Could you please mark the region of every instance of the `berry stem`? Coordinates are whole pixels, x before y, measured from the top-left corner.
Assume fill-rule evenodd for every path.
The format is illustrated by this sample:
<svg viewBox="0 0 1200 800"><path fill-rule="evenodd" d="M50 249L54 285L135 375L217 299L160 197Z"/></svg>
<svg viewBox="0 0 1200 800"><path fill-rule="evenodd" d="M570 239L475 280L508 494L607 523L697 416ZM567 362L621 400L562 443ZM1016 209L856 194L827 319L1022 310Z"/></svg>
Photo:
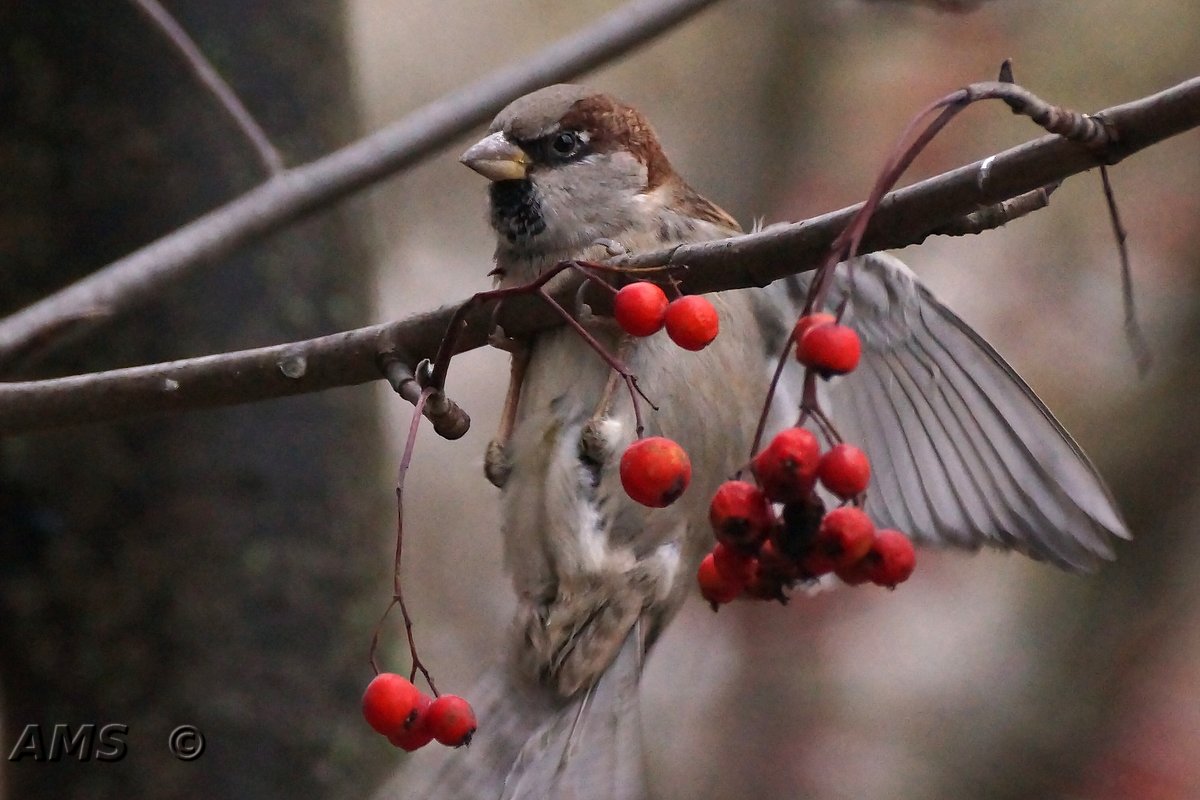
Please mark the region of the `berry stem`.
<svg viewBox="0 0 1200 800"><path fill-rule="evenodd" d="M579 271L589 283L596 285L606 290L615 296L619 290L615 286L592 273L593 269L602 268L602 265L594 265L588 262L577 262L576 267ZM581 283L580 292L585 288Z"/></svg>
<svg viewBox="0 0 1200 800"><path fill-rule="evenodd" d="M779 359L767 392L752 441L750 457L752 458L759 450L774 396L784 368L788 361L794 341L793 337L789 335Z"/></svg>
<svg viewBox="0 0 1200 800"><path fill-rule="evenodd" d="M377 651L382 627L388 615L395 604L395 600L393 599L382 614L373 631L369 653L369 662L376 676L382 672L377 660Z"/></svg>
<svg viewBox="0 0 1200 800"><path fill-rule="evenodd" d="M602 344L597 340L571 315L548 294L542 286L538 286L533 290L540 297L603 359L608 366L619 374L625 382L629 390L635 416L637 437L641 438L644 428L638 400L638 395L657 412L658 407L648 398L638 385L636 376L620 361L610 354Z"/></svg>
<svg viewBox="0 0 1200 800"><path fill-rule="evenodd" d="M830 447L843 441L836 427L822 409L820 405L817 393L817 380L818 376L815 370L810 368L806 370L801 402L800 413L796 426L801 428L809 418L813 420L820 434L825 437L827 443Z"/></svg>
<svg viewBox="0 0 1200 800"><path fill-rule="evenodd" d="M674 296L674 299L680 299L683 295L679 281L672 275L667 275L668 284Z"/></svg>
<svg viewBox="0 0 1200 800"><path fill-rule="evenodd" d="M439 389L443 388L451 359L456 352L459 337L466 324L466 316L476 306L514 296L535 292L560 273L566 270L577 266L577 262L563 261L548 269L528 284L491 290L477 293L462 304L453 315L435 357L433 372L427 384Z"/></svg>
<svg viewBox="0 0 1200 800"><path fill-rule="evenodd" d="M382 627L392 608L399 605L403 617L411 659L410 681L414 680L419 669L435 697L439 695L433 677L419 657L413 630L413 623L403 596L402 580L403 530L403 489L408 469L411 463L424 406L429 396L438 390L431 385L425 387L415 403L405 446L398 470L396 487L397 511L396 541L393 577L393 598L374 629L368 658L377 675L380 671L376 656Z"/></svg>
<svg viewBox="0 0 1200 800"><path fill-rule="evenodd" d="M681 265L668 265L644 268L622 268L592 262L564 261L551 267L527 284L476 293L459 307L451 318L434 359L432 373L427 384L443 391L451 359L456 352L459 338L466 325L466 318L470 311L481 304L503 300L509 297L532 293L541 297L599 353L611 367L617 370L631 387L631 395L635 390L653 409L658 409L636 385L636 379L621 365L567 312L543 288L548 282L565 270L576 269L589 280L600 283L612 292L613 287L588 272L592 270L617 274L636 274L646 272L670 273L685 268ZM638 417L638 425L641 430L641 419L635 401L635 413Z"/></svg>
<svg viewBox="0 0 1200 800"><path fill-rule="evenodd" d="M963 89L932 103L916 115L899 137L896 150L886 163L867 198L853 218L831 244L827 257L817 269L802 313L811 313L814 308L823 306L832 282L833 273L840 262L851 259L857 253L868 226L884 195L892 188L916 157L937 134L964 108L975 99ZM908 146L901 149L901 144L907 141L923 120L938 109L942 112L920 131Z"/></svg>

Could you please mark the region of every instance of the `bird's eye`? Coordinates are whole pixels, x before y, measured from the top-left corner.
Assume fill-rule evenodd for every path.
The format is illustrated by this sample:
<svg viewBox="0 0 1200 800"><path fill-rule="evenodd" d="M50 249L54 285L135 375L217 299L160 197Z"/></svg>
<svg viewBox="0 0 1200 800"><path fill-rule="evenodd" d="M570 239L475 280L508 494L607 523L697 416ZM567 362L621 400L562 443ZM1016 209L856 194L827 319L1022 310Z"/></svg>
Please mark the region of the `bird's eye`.
<svg viewBox="0 0 1200 800"><path fill-rule="evenodd" d="M565 157L573 155L579 148L581 140L578 134L573 131L563 131L554 136L551 142L551 147L558 156Z"/></svg>

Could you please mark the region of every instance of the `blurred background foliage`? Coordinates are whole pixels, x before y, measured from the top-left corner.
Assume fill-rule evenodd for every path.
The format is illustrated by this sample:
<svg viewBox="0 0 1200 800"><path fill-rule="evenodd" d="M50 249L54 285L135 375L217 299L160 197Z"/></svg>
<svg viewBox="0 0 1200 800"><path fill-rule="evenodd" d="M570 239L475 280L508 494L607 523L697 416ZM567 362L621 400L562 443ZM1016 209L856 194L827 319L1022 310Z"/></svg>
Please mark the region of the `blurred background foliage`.
<svg viewBox="0 0 1200 800"><path fill-rule="evenodd" d="M1112 170L1132 252L1139 305L1157 360L1148 378L1138 379L1122 333L1117 258L1096 175L1072 178L1037 215L978 237L932 241L901 254L922 277L1012 361L1098 462L1136 534L1113 565L1082 579L1006 554L924 553L914 579L897 591L839 591L779 606L739 605L714 616L697 600L689 604L649 660L644 697L649 766L658 798L956 798L1193 799L1200 796L1200 547L1193 534L1200 505L1200 361L1190 348L1200 335L1200 137L1194 131L1135 156ZM357 719L369 629L389 594L392 476L409 407L377 385L271 404L8 439L0 445L0 678L6 750L24 722L130 721L130 754L121 765L8 765L9 797L360 797L404 759ZM970 81L993 78L1002 59L1013 57L1017 79L1049 100L1090 111L1145 95L1200 72L1200 8L1194 2L991 0L970 14L944 14L919 5L851 0L731 0L585 81L638 106L651 118L681 174L744 222L805 218L860 200L907 119L930 100ZM0 196L0 312L113 258L252 185L258 174L249 152L126 5L58 1L0 4L0 165L9 179ZM487 287L491 246L482 181L455 161L466 137L438 157L326 215L184 283L158 307L107 328L100 347L44 367L59 371L176 357L308 336L424 310ZM617 0L574 5L540 0L352 0L320 3L167 1L294 163L314 157L588 23ZM423 654L444 689L463 692L499 649L513 602L499 559L496 491L482 479L482 451L495 426L508 369L503 353L474 351L456 363L448 390L473 414L472 433L451 444L422 431L409 490L406 567ZM999 105L971 108L919 160L908 178L925 177L1029 139L1038 131ZM192 765L174 763L154 735L187 721L209 733L210 752ZM406 666L398 626L389 664Z"/></svg>

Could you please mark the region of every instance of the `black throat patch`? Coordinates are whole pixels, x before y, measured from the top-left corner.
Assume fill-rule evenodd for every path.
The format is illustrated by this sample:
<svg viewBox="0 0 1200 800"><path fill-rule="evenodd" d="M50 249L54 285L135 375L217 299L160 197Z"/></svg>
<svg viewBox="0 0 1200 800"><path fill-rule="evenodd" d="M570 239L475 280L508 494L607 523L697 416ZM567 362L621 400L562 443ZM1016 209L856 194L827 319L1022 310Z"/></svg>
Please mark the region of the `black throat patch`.
<svg viewBox="0 0 1200 800"><path fill-rule="evenodd" d="M544 231L546 226L539 201L534 190L532 182L528 180L495 181L490 187L491 211L491 221L494 228L511 243L532 238Z"/></svg>

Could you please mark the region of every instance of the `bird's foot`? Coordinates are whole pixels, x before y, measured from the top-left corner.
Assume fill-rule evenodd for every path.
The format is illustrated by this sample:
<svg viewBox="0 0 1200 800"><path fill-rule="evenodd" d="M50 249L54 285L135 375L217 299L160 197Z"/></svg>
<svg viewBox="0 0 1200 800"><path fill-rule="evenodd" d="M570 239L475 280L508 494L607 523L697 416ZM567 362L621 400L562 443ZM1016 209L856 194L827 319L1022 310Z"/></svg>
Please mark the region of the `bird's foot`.
<svg viewBox="0 0 1200 800"><path fill-rule="evenodd" d="M499 489L503 489L512 471L512 464L507 451L507 442L497 438L492 440L488 443L484 458L484 472L489 482Z"/></svg>

